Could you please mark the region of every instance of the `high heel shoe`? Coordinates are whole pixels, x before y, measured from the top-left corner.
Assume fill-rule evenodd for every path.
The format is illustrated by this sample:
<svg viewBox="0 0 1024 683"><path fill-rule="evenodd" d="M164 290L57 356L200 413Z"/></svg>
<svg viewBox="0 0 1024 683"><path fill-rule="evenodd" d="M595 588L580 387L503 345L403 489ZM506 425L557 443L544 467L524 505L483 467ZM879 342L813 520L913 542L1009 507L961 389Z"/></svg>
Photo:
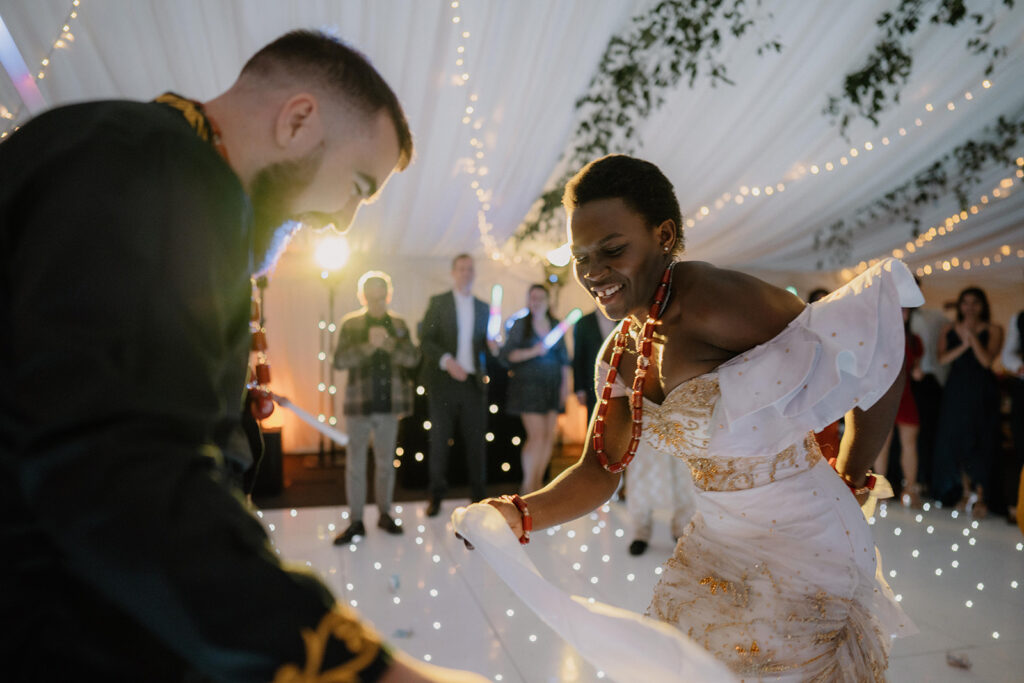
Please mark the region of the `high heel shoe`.
<svg viewBox="0 0 1024 683"><path fill-rule="evenodd" d="M904 506L914 509L920 509L924 506L920 494L920 486L916 483L905 488L900 500Z"/></svg>

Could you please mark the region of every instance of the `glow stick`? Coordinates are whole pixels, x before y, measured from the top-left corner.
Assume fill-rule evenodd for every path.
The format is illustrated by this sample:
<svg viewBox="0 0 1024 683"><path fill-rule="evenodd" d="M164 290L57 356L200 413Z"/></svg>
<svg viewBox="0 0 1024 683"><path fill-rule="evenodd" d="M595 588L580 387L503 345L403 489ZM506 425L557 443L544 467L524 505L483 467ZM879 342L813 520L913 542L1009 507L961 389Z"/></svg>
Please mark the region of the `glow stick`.
<svg viewBox="0 0 1024 683"><path fill-rule="evenodd" d="M583 315L580 308L573 308L563 320L544 337L543 342L545 349L550 349L564 336L570 326L574 325Z"/></svg>
<svg viewBox="0 0 1024 683"><path fill-rule="evenodd" d="M310 414L297 406L285 397L279 394L271 394L273 399L280 405L292 411L298 417L307 424L315 429L341 446L346 446L349 440L347 435L325 424L320 422Z"/></svg>
<svg viewBox="0 0 1024 683"><path fill-rule="evenodd" d="M496 284L492 287L489 317L487 327L487 339L492 340L497 338L501 330L501 308L503 293L503 289L500 284Z"/></svg>
<svg viewBox="0 0 1024 683"><path fill-rule="evenodd" d="M515 322L525 316L529 313L529 307L523 307L514 313L507 319L505 324L506 330L511 329Z"/></svg>

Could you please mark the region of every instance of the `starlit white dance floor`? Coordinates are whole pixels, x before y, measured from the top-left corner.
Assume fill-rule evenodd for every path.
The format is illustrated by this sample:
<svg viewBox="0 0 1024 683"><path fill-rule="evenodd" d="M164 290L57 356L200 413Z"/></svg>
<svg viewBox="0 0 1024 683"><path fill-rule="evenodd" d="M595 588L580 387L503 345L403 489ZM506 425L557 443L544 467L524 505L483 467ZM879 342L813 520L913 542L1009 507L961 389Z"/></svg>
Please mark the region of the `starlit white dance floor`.
<svg viewBox="0 0 1024 683"><path fill-rule="evenodd" d="M412 655L437 664L473 670L495 681L522 683L607 681L519 601L489 567L452 535L449 514L461 501L446 501L441 516L426 518L425 503L406 503L397 508L406 534L393 537L376 528L377 511L369 505L365 516L368 536L342 548L332 545L333 537L348 524L346 507L326 507L264 510L259 513L284 561L303 564L322 577L340 600L355 607L390 643ZM1000 517L977 522L948 509L911 510L894 503L878 510L873 526L888 580L921 634L895 642L888 678L895 682L1024 681L1024 536ZM629 556L630 530L624 504L612 503L598 511L559 528L536 533L526 552L542 573L565 591L639 612L645 610L662 564L674 547L665 518L657 518L651 547L642 557ZM969 670L947 664L948 653L970 664ZM643 652L621 652L622 657L643 657Z"/></svg>

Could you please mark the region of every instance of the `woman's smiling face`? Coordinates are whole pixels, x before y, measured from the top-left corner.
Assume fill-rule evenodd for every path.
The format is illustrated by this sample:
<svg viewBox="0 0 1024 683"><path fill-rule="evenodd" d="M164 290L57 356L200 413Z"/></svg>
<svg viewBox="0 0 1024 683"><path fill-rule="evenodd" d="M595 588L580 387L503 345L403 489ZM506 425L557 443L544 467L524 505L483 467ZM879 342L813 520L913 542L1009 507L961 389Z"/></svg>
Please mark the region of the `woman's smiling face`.
<svg viewBox="0 0 1024 683"><path fill-rule="evenodd" d="M648 225L643 216L632 209L621 198L609 198L587 202L570 211L568 221L568 233L576 279L594 299L604 314L615 321L631 314L646 314L666 264L666 245L670 252L675 240L675 228L672 220L655 227Z"/></svg>

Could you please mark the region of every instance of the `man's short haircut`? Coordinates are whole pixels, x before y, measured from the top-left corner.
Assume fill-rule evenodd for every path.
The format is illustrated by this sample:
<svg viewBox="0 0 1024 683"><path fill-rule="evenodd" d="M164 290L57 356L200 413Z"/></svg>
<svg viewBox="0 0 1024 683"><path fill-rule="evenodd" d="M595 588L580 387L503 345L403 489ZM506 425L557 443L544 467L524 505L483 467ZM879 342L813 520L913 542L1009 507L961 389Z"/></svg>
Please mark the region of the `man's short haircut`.
<svg viewBox="0 0 1024 683"><path fill-rule="evenodd" d="M400 153L398 170L405 170L413 157L413 140L403 109L394 92L365 56L336 38L320 31L294 30L280 37L260 50L247 61L240 74L271 78L279 74L296 79L310 79L330 92L339 95L361 112L370 115L386 110L392 121L399 141Z"/></svg>
<svg viewBox="0 0 1024 683"><path fill-rule="evenodd" d="M463 259L468 259L473 260L473 256L471 254L463 252L458 254L452 259L451 264L451 268L453 271L457 263L457 262Z"/></svg>
<svg viewBox="0 0 1024 683"><path fill-rule="evenodd" d="M602 157L587 164L566 183L562 203L568 212L588 202L604 199L619 198L633 211L643 216L652 229L671 218L676 224L676 243L674 252L679 255L684 249L684 238L681 211L672 184L657 166L653 163L625 155L616 154Z"/></svg>
<svg viewBox="0 0 1024 683"><path fill-rule="evenodd" d="M393 285L391 277L385 271L371 270L363 274L359 279L357 285L357 297L362 304L366 306L365 289L367 283L375 280L385 283L388 301L391 299L393 292Z"/></svg>

